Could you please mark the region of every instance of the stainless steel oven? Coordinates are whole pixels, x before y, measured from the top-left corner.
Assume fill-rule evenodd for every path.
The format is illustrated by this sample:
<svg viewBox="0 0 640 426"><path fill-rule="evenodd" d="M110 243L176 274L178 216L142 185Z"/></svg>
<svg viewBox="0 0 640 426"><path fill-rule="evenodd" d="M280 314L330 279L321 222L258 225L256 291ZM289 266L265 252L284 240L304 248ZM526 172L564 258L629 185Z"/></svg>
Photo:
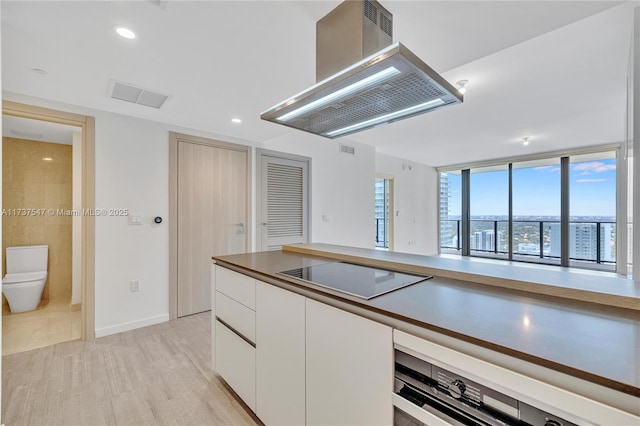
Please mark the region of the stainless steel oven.
<svg viewBox="0 0 640 426"><path fill-rule="evenodd" d="M520 426L528 425L535 426L575 426L575 424L478 383L396 349L395 354L395 380L394 393L430 415L442 420L442 424L458 425L499 426L509 425ZM426 424L406 412L396 407L394 417L394 426L417 426Z"/></svg>

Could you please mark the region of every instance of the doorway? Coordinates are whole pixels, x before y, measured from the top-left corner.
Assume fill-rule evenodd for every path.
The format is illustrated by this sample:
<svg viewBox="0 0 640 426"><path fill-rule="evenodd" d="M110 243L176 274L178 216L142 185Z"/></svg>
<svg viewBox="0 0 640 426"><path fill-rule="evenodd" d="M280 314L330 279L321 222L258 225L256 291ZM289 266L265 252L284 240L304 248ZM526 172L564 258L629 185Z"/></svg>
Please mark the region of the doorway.
<svg viewBox="0 0 640 426"><path fill-rule="evenodd" d="M170 137L170 319L211 310L210 277L212 256L242 253L246 252L250 232L248 228L250 159L249 147L171 132Z"/></svg>
<svg viewBox="0 0 640 426"><path fill-rule="evenodd" d="M65 289L50 288L49 301L61 302L62 308L58 302L54 304L59 313L63 308L69 316L79 316L79 330L70 330L70 336L83 339L93 339L95 335L94 297L95 231L94 217L80 213L95 208L94 173L94 163L95 119L91 117L7 101L3 101L3 115L13 120L34 120L39 123L49 125L54 124L61 128L77 130L72 137L72 148L63 148L51 146L37 149L50 149L52 154L43 156L40 160L46 162L68 158L68 162L76 155L76 169L80 171L81 177L74 182L76 193L76 204L73 204L73 194L62 195L72 197L70 209L65 209L62 200L59 208L40 210L45 216L37 218L37 213L41 207L24 205L25 209L34 208L36 212L28 216L54 225L48 232L63 231L66 211L70 214L75 221L75 242L72 236L72 248L67 253L62 248L60 253L49 254L49 266L53 260L58 268L64 263L63 256L69 256L68 265L75 263L75 274L69 270L67 277L75 275L76 286L74 295L73 283L69 289L69 303L64 302ZM65 182L71 176L58 174L65 172L56 169L64 166L60 164L53 167L54 172L61 183L54 192L64 192ZM42 173L43 167L37 164L30 166L34 174ZM22 244L32 245L37 242L25 240ZM15 141L11 141L12 147L21 147ZM34 201L22 198L21 203ZM51 327L51 321L47 321L47 328ZM74 228L69 219L69 228ZM72 214L79 209L79 215ZM12 231L8 227L4 232ZM49 344L58 343L52 340ZM47 191L49 197L52 191ZM73 152L63 153L64 150Z"/></svg>

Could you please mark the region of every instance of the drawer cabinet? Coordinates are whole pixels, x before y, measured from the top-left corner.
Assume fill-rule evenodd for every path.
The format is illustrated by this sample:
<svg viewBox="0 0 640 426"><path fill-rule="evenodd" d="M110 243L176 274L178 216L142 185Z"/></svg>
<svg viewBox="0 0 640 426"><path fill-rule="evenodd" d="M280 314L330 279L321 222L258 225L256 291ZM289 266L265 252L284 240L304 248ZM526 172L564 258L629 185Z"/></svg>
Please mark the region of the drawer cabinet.
<svg viewBox="0 0 640 426"><path fill-rule="evenodd" d="M256 408L256 353L255 342L256 338L255 327L255 279L215 265L212 268L212 340L213 344L212 357L214 370L218 373L248 406L255 412Z"/></svg>
<svg viewBox="0 0 640 426"><path fill-rule="evenodd" d="M250 408L255 412L256 392L255 347L250 344L236 334L219 321L215 321L215 342L216 370Z"/></svg>
<svg viewBox="0 0 640 426"><path fill-rule="evenodd" d="M215 302L215 316L221 320L244 337L252 342L255 343L256 316L255 312L238 302L217 291Z"/></svg>
<svg viewBox="0 0 640 426"><path fill-rule="evenodd" d="M219 292L224 294L230 298L255 311L255 280L252 278L242 274L220 267L216 267L216 276L215 289Z"/></svg>
<svg viewBox="0 0 640 426"><path fill-rule="evenodd" d="M213 346L214 368L262 421L267 425L388 425L393 423L393 407L391 399L393 384L393 348L391 328L219 266L214 266L212 272Z"/></svg>

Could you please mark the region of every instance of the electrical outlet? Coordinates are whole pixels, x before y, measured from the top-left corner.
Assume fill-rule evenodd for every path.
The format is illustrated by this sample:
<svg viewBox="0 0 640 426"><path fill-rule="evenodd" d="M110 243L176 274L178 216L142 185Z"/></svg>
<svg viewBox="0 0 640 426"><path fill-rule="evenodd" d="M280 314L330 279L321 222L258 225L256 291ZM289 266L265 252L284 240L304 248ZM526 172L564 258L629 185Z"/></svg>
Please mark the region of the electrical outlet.
<svg viewBox="0 0 640 426"><path fill-rule="evenodd" d="M131 280L130 283L130 291L133 292L138 292L140 288L140 280Z"/></svg>

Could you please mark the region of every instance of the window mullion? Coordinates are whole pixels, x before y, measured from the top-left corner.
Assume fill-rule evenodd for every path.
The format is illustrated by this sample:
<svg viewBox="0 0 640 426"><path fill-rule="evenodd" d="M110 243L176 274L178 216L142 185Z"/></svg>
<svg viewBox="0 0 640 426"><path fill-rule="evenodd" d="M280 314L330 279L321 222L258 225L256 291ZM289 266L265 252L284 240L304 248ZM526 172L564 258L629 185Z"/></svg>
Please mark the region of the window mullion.
<svg viewBox="0 0 640 426"><path fill-rule="evenodd" d="M560 220L561 224L560 229L561 246L560 257L560 265L564 267L569 267L570 259L570 191L570 157L561 157L561 216Z"/></svg>
<svg viewBox="0 0 640 426"><path fill-rule="evenodd" d="M462 246L461 252L462 256L470 256L470 169L463 169L461 177L461 187L462 203L461 208L462 212L461 220L462 228L461 232Z"/></svg>

